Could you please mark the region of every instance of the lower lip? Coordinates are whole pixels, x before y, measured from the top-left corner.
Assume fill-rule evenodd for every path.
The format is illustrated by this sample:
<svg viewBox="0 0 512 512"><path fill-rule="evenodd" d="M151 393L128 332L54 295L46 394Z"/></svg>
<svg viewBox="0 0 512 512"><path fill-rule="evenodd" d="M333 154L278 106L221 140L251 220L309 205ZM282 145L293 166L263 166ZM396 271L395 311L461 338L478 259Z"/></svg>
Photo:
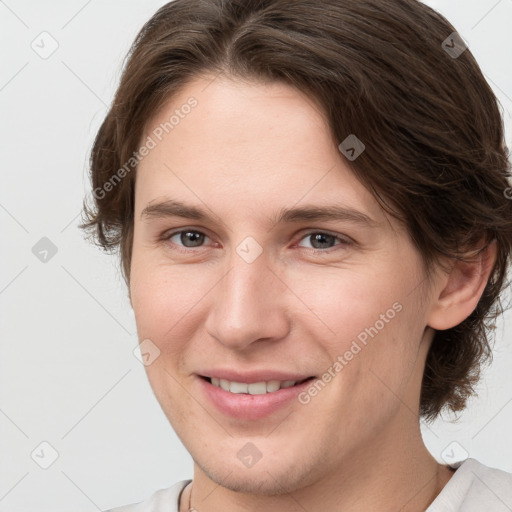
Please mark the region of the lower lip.
<svg viewBox="0 0 512 512"><path fill-rule="evenodd" d="M287 388L280 389L274 392L257 395L242 393L235 394L213 385L206 379L199 377L200 384L206 396L216 407L220 412L228 416L248 420L256 420L270 415L288 404L310 385L313 379L309 379L303 383Z"/></svg>

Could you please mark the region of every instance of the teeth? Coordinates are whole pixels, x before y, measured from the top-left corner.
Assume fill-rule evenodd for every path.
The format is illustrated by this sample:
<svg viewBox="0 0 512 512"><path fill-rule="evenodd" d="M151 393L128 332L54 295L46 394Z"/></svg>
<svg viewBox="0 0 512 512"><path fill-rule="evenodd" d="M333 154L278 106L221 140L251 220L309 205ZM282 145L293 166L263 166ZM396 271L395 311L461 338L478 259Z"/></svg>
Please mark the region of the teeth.
<svg viewBox="0 0 512 512"><path fill-rule="evenodd" d="M266 388L267 392L272 392L276 391L280 389L280 381L276 380L273 380L266 383Z"/></svg>
<svg viewBox="0 0 512 512"><path fill-rule="evenodd" d="M229 382L229 391L233 393L248 393L248 384L245 383Z"/></svg>
<svg viewBox="0 0 512 512"><path fill-rule="evenodd" d="M226 391L237 394L242 393L256 395L274 392L280 389L288 388L293 386L299 381L294 381L290 380L284 381L273 380L265 382L250 383L250 384L226 380L212 377L211 382L215 387L220 387Z"/></svg>
<svg viewBox="0 0 512 512"><path fill-rule="evenodd" d="M266 394L267 392L267 387L265 382L260 382L258 383L252 383L247 385L248 391L248 393L253 395L262 394ZM233 387L233 382L230 386L230 391L232 391Z"/></svg>

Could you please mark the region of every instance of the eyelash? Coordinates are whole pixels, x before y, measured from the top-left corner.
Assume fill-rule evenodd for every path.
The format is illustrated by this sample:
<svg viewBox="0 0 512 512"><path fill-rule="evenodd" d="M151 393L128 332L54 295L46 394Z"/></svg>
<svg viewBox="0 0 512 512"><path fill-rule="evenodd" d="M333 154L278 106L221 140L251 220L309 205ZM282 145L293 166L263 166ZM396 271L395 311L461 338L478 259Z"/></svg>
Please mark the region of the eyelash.
<svg viewBox="0 0 512 512"><path fill-rule="evenodd" d="M299 240L299 242L309 237L314 234L326 235L332 237L340 243L339 243L332 247L325 249L318 249L305 247L301 247L316 254L321 253L329 253L337 249L335 247L346 247L351 245L354 243L347 238L326 231L318 230L311 230L311 231L304 233ZM170 241L171 238L182 233L189 232L203 235L209 238L206 234L198 230L185 228L170 233L166 232L159 237L159 240L173 245L179 252L188 253L196 249L202 250L204 246L193 247L187 248Z"/></svg>

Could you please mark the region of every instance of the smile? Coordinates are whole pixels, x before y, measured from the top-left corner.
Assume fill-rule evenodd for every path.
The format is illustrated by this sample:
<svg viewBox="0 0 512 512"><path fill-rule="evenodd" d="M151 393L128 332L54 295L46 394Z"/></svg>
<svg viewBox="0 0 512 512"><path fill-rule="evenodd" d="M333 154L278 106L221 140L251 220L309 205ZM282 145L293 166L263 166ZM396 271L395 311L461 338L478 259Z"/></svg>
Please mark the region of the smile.
<svg viewBox="0 0 512 512"><path fill-rule="evenodd" d="M222 415L239 420L252 421L264 418L290 407L303 407L297 399L298 395L307 388L315 377L310 377L300 380L279 380L259 381L250 383L235 381L213 377L198 376L198 382L204 397Z"/></svg>
<svg viewBox="0 0 512 512"><path fill-rule="evenodd" d="M212 385L219 387L226 391L236 394L241 394L260 395L275 392L281 389L289 388L312 378L312 377L300 381L288 380L281 381L277 380L273 380L251 383L238 382L214 377L208 379Z"/></svg>

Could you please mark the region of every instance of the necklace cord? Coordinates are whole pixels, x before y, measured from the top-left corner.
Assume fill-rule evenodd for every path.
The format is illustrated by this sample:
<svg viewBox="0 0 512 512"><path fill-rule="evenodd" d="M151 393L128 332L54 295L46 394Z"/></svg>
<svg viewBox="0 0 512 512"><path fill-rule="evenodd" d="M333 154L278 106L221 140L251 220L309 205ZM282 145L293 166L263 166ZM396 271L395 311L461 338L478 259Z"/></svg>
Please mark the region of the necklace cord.
<svg viewBox="0 0 512 512"><path fill-rule="evenodd" d="M193 484L192 482L191 485L189 496L188 511L189 512L194 512L194 510L191 506L191 496Z"/></svg>

